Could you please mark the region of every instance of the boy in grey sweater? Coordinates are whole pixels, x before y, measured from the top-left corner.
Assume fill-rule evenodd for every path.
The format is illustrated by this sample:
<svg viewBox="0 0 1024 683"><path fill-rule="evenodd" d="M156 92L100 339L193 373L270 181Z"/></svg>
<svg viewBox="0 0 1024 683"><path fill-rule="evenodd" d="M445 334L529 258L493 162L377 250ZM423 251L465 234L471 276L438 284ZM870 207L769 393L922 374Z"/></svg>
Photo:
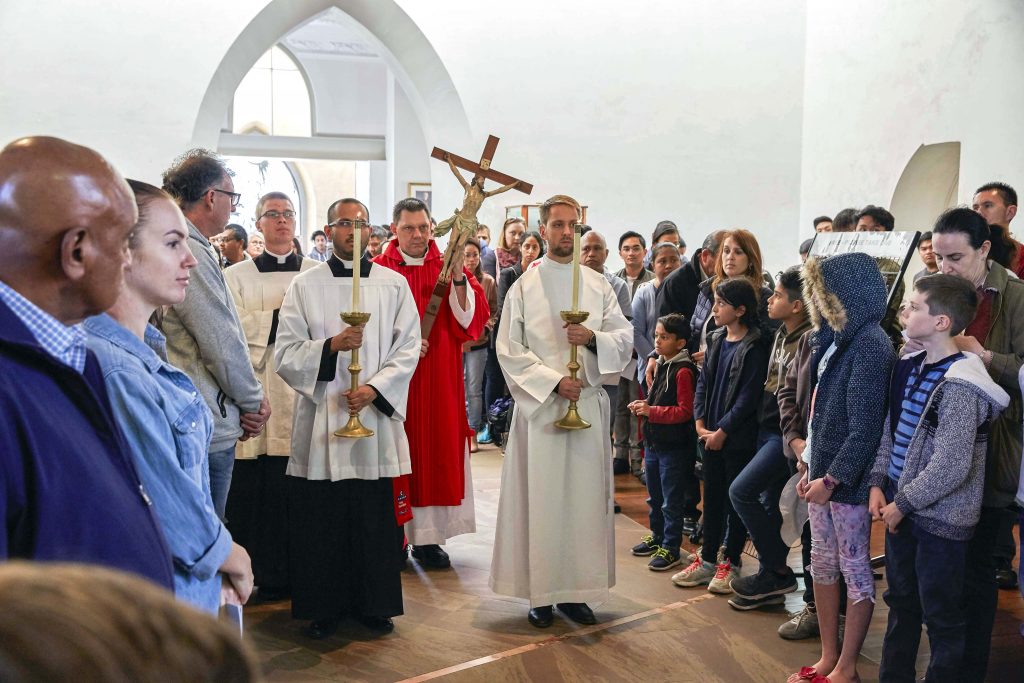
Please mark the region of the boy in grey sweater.
<svg viewBox="0 0 1024 683"><path fill-rule="evenodd" d="M880 668L880 680L916 680L915 662L922 621L927 624L931 652L926 681L958 681L963 659L966 618L962 603L968 543L980 515L989 427L992 419L1009 404L1009 395L992 380L979 356L960 351L953 339L973 318L979 300L972 284L963 278L941 274L921 277L900 316L908 339L917 341L925 350L903 357L894 368L889 390L889 408L878 454L870 476L869 510L874 518L886 522L886 572L888 588L883 597L890 608Z"/></svg>

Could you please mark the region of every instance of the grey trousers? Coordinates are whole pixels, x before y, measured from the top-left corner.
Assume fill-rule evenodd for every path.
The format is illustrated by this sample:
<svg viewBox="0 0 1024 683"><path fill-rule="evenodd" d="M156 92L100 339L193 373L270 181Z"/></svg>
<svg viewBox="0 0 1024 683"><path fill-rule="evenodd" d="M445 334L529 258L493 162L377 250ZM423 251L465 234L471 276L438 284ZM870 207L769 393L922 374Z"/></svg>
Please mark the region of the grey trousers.
<svg viewBox="0 0 1024 683"><path fill-rule="evenodd" d="M629 403L640 398L640 384L634 379L620 378L615 405L613 426L615 459L628 459L634 474L638 474L642 467L642 460L637 418L626 407Z"/></svg>

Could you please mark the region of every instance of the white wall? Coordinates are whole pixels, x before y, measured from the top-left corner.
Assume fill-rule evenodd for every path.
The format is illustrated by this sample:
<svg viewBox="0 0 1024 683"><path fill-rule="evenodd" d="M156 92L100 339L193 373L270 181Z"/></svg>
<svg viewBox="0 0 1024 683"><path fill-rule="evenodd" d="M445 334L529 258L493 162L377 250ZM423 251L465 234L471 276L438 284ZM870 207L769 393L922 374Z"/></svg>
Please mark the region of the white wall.
<svg viewBox="0 0 1024 683"><path fill-rule="evenodd" d="M1002 179L1019 188L1024 185L1024 127L1021 123L1024 99L1019 67L1024 63L1024 4L1018 0L902 0L898 2L847 3L811 2L808 11L800 228L804 237L812 232L812 217L848 206L889 203L902 172L920 144L961 141L959 200L968 203L975 188L989 180Z"/></svg>
<svg viewBox="0 0 1024 683"><path fill-rule="evenodd" d="M699 4L661 0L627 5L611 0L532 0L482 6L459 1L338 0L334 3L377 32L384 59L406 93L424 138L407 149L425 151L435 144L474 159L490 132L502 137L494 167L535 183L534 203L556 192L568 192L590 206L589 221L612 239L629 227L649 233L658 219L675 219L692 248L713 228L741 226L755 230L772 270L793 262L798 240L809 233L812 216L850 204L887 203L904 166L919 143L962 141L961 200L975 185L995 177L1024 185L1024 126L1019 125L1024 99L1017 72L1024 61L1024 4L1016 0L912 0L864 3L734 0ZM214 135L223 114L204 110L210 84L228 83L245 68L221 62L234 54L259 55L275 40L268 26L284 32L329 4L323 0L287 0L154 3L6 0L0 4L0 25L11 28L0 47L0 140L41 132L63 136L101 150L127 174L153 180L177 153ZM406 149L399 143L388 187L398 190L428 167L438 210L455 205L462 192L443 164L416 156L416 167L404 172ZM491 201L480 218L500 224L504 205L526 199L511 193ZM395 122L401 138L402 106L396 102Z"/></svg>
<svg viewBox="0 0 1024 683"><path fill-rule="evenodd" d="M470 12L459 0L437 0L429 3L402 2L404 7L430 38L449 71L467 111L476 145L462 150L443 140L425 140L467 157L478 158L489 132L502 138L493 167L536 184L531 198L512 191L489 201L480 217L492 226L503 223L505 204L538 203L554 193L568 193L589 206L588 221L613 241L626 229L636 228L649 235L659 220L672 219L680 226L691 251L715 228L744 226L758 234L769 263L781 268L796 251L795 225L798 217L805 2L800 0L685 3L663 0L642 3L521 1ZM439 162L433 162L435 183L457 187L455 178L437 178Z"/></svg>

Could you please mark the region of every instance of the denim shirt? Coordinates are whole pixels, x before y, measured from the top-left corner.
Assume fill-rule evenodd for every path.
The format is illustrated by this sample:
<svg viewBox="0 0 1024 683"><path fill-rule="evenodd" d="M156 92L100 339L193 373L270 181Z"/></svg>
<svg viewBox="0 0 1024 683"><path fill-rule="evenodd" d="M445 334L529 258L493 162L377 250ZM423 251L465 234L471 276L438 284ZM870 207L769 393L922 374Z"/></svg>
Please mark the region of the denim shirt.
<svg viewBox="0 0 1024 683"><path fill-rule="evenodd" d="M207 611L216 613L219 607L221 579L217 571L229 554L232 544L231 536L215 513L210 491L207 452L212 433L212 419L205 401L189 378L165 360L164 336L155 328L147 324L145 343L105 313L86 320L87 344L98 358L114 414L132 450L141 479L150 495L173 557L175 593L179 598Z"/></svg>

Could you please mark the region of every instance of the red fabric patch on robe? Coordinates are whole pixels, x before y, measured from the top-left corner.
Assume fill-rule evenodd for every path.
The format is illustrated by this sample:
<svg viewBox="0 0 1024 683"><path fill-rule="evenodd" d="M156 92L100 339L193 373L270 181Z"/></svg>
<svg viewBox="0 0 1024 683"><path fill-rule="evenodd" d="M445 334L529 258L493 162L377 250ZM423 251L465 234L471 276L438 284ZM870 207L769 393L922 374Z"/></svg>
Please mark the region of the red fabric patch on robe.
<svg viewBox="0 0 1024 683"><path fill-rule="evenodd" d="M412 507L457 506L463 501L465 486L464 457L468 437L472 434L466 416L462 344L480 337L490 314L483 288L469 272L465 271L470 290L475 297L474 317L466 330L455 320L446 293L428 340L430 344L426 357L420 359L410 385L405 430L409 441L412 471L407 480ZM422 319L442 266L442 253L431 239L423 266L406 266L396 240L389 241L386 250L373 261L397 272L407 279Z"/></svg>

